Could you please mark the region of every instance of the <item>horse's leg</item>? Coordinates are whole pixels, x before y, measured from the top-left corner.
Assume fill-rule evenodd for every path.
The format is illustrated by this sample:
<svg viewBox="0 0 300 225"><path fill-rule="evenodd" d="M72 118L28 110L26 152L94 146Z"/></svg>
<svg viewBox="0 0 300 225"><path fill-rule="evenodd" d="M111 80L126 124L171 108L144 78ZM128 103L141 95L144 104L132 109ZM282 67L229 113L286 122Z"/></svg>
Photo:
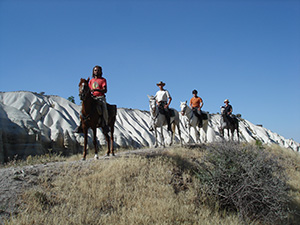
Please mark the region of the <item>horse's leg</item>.
<svg viewBox="0 0 300 225"><path fill-rule="evenodd" d="M161 126L161 132L160 136L161 138L161 142L164 149L165 147L165 145L163 133L163 126Z"/></svg>
<svg viewBox="0 0 300 225"><path fill-rule="evenodd" d="M95 154L94 159L99 159L98 154L97 139L97 135L96 137L97 131L96 133L97 129L96 131L97 128L95 126L93 129L92 127L93 133L93 142L95 150Z"/></svg>
<svg viewBox="0 0 300 225"><path fill-rule="evenodd" d="M155 145L154 146L155 148L158 147L158 141L157 134L157 130L156 126L154 126L155 140Z"/></svg>
<svg viewBox="0 0 300 225"><path fill-rule="evenodd" d="M114 149L114 135L113 137L114 131L114 126L111 126L110 128L111 132L110 139L111 151L110 151L113 156L115 156Z"/></svg>
<svg viewBox="0 0 300 225"><path fill-rule="evenodd" d="M110 138L108 134L109 133L104 133L105 138L107 145L107 149L106 156L109 156L110 154Z"/></svg>
<svg viewBox="0 0 300 225"><path fill-rule="evenodd" d="M180 124L178 122L177 127L180 140L180 145L182 148L182 141L180 128Z"/></svg>
<svg viewBox="0 0 300 225"><path fill-rule="evenodd" d="M196 143L201 143L200 136L200 129L198 132L197 125L194 127L193 127L195 131L196 141Z"/></svg>
<svg viewBox="0 0 300 225"><path fill-rule="evenodd" d="M219 132L221 137L223 138L223 136L222 127L218 127Z"/></svg>
<svg viewBox="0 0 300 225"><path fill-rule="evenodd" d="M190 142L190 138L191 140L190 136L191 138L190 133L190 128L192 127L189 126L187 127L188 131L188 145Z"/></svg>
<svg viewBox="0 0 300 225"><path fill-rule="evenodd" d="M82 160L86 160L87 150L87 143L88 135L88 131L85 127L83 130L84 134L84 147L83 156Z"/></svg>
<svg viewBox="0 0 300 225"><path fill-rule="evenodd" d="M204 143L208 142L207 141L207 135L208 125L208 121L204 121L206 122L203 122L203 128L202 128L204 132Z"/></svg>
<svg viewBox="0 0 300 225"><path fill-rule="evenodd" d="M227 128L228 141L230 141L230 128Z"/></svg>
<svg viewBox="0 0 300 225"><path fill-rule="evenodd" d="M176 128L175 123L172 123L171 125L172 127L171 138L170 147L172 145L175 138L175 130Z"/></svg>

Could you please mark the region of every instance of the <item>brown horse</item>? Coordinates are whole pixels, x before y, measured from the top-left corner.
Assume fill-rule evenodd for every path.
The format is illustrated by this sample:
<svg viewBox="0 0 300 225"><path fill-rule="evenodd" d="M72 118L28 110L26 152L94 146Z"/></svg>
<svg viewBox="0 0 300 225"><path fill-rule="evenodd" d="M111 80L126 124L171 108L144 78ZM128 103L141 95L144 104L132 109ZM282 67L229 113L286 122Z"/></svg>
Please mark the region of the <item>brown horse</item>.
<svg viewBox="0 0 300 225"><path fill-rule="evenodd" d="M116 119L117 109L116 105L107 104L108 115L108 126L110 129L110 138L107 131L103 130L103 126L99 125L99 119L101 118L97 110L97 102L92 96L91 91L88 84L89 82L89 78L88 80L81 78L79 85L79 95L82 102L82 108L80 118L82 123L82 127L84 135L84 145L83 160L86 160L87 148L88 129L91 128L93 132L93 142L95 149L95 159L98 159L98 150L96 134L97 130L97 127L101 127L108 146L107 155L108 157L110 153L114 156L114 144L113 140L114 126Z"/></svg>

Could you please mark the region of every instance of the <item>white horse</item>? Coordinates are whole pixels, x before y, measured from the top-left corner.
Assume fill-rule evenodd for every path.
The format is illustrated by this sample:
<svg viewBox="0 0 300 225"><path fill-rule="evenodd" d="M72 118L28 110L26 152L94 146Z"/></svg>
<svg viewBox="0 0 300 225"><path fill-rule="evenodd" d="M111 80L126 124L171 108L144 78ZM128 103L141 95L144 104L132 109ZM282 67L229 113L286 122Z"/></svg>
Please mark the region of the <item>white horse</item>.
<svg viewBox="0 0 300 225"><path fill-rule="evenodd" d="M161 113L159 113L159 110L155 100L154 96L150 96L148 95L149 100L150 112L151 118L150 127L153 128L155 135L155 147L157 147L158 146L157 129L159 126L161 129L160 135L161 139L161 143L164 148L166 146L165 145L163 133L163 126L167 125L167 121L165 116ZM171 146L175 137L175 131L177 125L177 127L181 145L182 147L182 142L180 129L179 124L180 124L179 115L178 111L172 108L171 107L172 112L173 110L175 115L170 117L170 121L172 130L171 133L171 139L170 146Z"/></svg>
<svg viewBox="0 0 300 225"><path fill-rule="evenodd" d="M196 143L201 143L200 136L200 127L198 132L197 126L198 127L199 118L198 117L194 115L193 110L187 105L187 101L183 102L181 102L180 106L181 110L181 114L186 117L186 127L188 128L189 140L188 142L190 142L190 128L193 127L195 131L196 141ZM210 116L208 112L206 112L202 111L202 114L206 114L207 115L207 119L203 119L203 124L202 129L204 132L205 133L204 142L207 142L207 138L208 122L210 118Z"/></svg>

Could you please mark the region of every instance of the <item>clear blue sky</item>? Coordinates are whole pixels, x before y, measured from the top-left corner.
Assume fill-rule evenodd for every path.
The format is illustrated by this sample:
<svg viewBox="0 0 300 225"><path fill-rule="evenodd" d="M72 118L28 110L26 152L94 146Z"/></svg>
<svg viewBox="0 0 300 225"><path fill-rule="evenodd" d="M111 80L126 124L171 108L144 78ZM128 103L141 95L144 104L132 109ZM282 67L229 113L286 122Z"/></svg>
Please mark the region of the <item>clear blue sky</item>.
<svg viewBox="0 0 300 225"><path fill-rule="evenodd" d="M66 98L74 95L76 103L81 104L78 95L78 84L80 79L91 76L93 66L101 65L108 84L107 101L120 107L149 110L147 94L154 95L158 89L156 83L162 80L173 97L172 107L179 110L180 101L190 100L192 89L197 89L204 102L203 110L213 113L218 112L226 97L230 100L235 113L241 113L242 117L255 124L259 124L283 136L300 142L300 0L208 0L204 1L180 0L106 0L101 1L84 0L80 1L62 0L0 0L0 90L5 92L22 90L40 92L50 95L56 95Z"/></svg>

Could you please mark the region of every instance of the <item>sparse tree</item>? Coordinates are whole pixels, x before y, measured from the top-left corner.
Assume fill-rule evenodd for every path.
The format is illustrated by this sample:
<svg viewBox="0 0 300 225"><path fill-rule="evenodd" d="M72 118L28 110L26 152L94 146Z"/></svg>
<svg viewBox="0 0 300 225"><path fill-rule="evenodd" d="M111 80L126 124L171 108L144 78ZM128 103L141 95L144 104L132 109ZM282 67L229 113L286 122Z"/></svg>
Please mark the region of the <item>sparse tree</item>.
<svg viewBox="0 0 300 225"><path fill-rule="evenodd" d="M70 96L69 98L68 96L68 100L73 103L75 104L75 101L74 96Z"/></svg>

